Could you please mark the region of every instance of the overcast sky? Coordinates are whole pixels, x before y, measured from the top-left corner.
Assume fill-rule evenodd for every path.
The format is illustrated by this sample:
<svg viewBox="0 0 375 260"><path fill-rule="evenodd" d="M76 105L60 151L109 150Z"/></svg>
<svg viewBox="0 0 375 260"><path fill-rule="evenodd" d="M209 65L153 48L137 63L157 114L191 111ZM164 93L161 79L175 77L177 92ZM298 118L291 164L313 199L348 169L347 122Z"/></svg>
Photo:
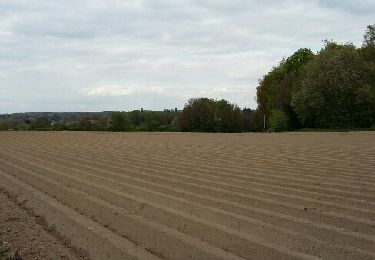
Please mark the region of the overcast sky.
<svg viewBox="0 0 375 260"><path fill-rule="evenodd" d="M351 42L360 47L366 26L375 22L375 0L352 1L348 0L312 1L290 0L283 1L269 0L262 1L244 0L92 0L81 1L71 0L58 1L46 0L0 0L0 113L35 111L90 111L146 109L181 108L190 97L201 97L224 98L243 107L256 108L255 91L259 79L283 58L288 56L301 47L306 47L316 51L322 47L322 39L333 39L339 42Z"/></svg>

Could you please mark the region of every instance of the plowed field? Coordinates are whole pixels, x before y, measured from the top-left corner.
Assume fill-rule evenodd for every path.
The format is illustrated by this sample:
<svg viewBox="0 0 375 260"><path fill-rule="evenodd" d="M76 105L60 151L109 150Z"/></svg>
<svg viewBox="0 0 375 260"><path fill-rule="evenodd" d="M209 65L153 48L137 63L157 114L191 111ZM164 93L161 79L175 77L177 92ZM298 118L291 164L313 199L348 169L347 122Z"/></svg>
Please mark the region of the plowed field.
<svg viewBox="0 0 375 260"><path fill-rule="evenodd" d="M70 247L85 252L92 259L341 259L375 259L375 132L341 133L230 134L134 133L75 132L0 132L0 188L3 193L11 194L25 208L43 218L47 224L62 236L68 239Z"/></svg>

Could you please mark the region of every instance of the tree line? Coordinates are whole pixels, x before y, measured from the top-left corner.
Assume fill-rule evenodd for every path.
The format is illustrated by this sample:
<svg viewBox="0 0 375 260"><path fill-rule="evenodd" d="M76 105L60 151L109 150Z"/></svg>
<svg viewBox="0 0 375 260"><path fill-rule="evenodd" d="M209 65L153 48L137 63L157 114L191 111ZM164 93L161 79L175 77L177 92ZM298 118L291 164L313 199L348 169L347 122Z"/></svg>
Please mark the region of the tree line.
<svg viewBox="0 0 375 260"><path fill-rule="evenodd" d="M225 100L217 100L205 98L190 99L182 111L175 109L161 111L135 110L130 112L118 111L114 111L109 115L97 114L73 117L72 119L57 121L52 120L47 116L39 116L35 118L22 119L9 116L0 120L0 130L42 130L46 131L50 130L57 131L112 131L119 132L142 131L174 132L178 131L213 132L236 132L251 131L251 126L250 117L252 110L247 108L241 109L237 106Z"/></svg>

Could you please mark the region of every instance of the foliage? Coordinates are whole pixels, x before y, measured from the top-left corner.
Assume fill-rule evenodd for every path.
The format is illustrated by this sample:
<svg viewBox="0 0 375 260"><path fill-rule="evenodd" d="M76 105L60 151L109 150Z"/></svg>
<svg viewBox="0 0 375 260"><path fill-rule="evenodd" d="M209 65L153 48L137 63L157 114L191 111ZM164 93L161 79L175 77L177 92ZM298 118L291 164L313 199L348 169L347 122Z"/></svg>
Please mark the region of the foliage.
<svg viewBox="0 0 375 260"><path fill-rule="evenodd" d="M2 119L4 120L0 120L0 131L15 130L16 130L18 125L23 122L13 119Z"/></svg>
<svg viewBox="0 0 375 260"><path fill-rule="evenodd" d="M151 111L140 109L142 110L135 110L128 113L131 121L134 126L136 131L176 131L175 120L177 113L177 109L172 110L156 111Z"/></svg>
<svg viewBox="0 0 375 260"><path fill-rule="evenodd" d="M30 121L30 129L33 130L45 130L50 129L50 123L47 117L41 116L43 117L39 117Z"/></svg>
<svg viewBox="0 0 375 260"><path fill-rule="evenodd" d="M67 125L61 122L59 122L52 125L52 130L57 131L59 131L68 130L67 126L65 126Z"/></svg>
<svg viewBox="0 0 375 260"><path fill-rule="evenodd" d="M216 132L215 121L215 115L214 110L215 108L213 99L203 98L198 98L196 99L190 99L184 108L181 114L178 119L178 124L179 128L183 131L188 131L209 132Z"/></svg>
<svg viewBox="0 0 375 260"><path fill-rule="evenodd" d="M286 113L281 110L276 110L272 111L269 121L269 127L271 131L279 132L288 130L288 127L289 121L287 116Z"/></svg>
<svg viewBox="0 0 375 260"><path fill-rule="evenodd" d="M243 118L243 129L245 132L249 132L254 130L254 123L252 119L253 117L253 110L249 108L245 108L242 110Z"/></svg>
<svg viewBox="0 0 375 260"><path fill-rule="evenodd" d="M375 24L373 25L368 25L364 37L364 47L369 46L375 46Z"/></svg>
<svg viewBox="0 0 375 260"><path fill-rule="evenodd" d="M351 44L340 45L332 42L327 42L325 47L310 63L306 65L300 79L300 89L293 94L293 99L292 104L303 124L307 127L330 128L352 128L358 126L365 127L369 127L373 121L375 115L373 107L375 106L374 100L375 91L374 86L369 85L371 82L365 82L366 73L364 73L365 63L356 48Z"/></svg>
<svg viewBox="0 0 375 260"><path fill-rule="evenodd" d="M1 120L0 123L0 131L7 131L8 129L8 121L6 120Z"/></svg>
<svg viewBox="0 0 375 260"><path fill-rule="evenodd" d="M272 111L282 111L287 119L289 129L310 128L368 128L375 124L375 24L367 27L364 37L364 42L362 48L357 48L351 44L339 44L334 42L326 41L322 50L315 55L309 49L300 49L290 57L283 60L260 80L257 90L257 97L258 107L252 119L255 130L260 130L262 125L261 115L265 115L269 119L267 124L271 127L274 116Z"/></svg>
<svg viewBox="0 0 375 260"><path fill-rule="evenodd" d="M19 124L14 128L18 131L24 131L29 130L29 125L23 122Z"/></svg>
<svg viewBox="0 0 375 260"><path fill-rule="evenodd" d="M291 120L291 128L295 129L299 127L300 123L291 105L292 94L298 86L298 79L302 67L312 59L314 56L310 49L300 49L287 59L283 59L278 66L275 67L261 79L257 88L257 96L258 108L260 114L264 115L268 118L273 110L283 110ZM255 128L259 129L260 125ZM263 127L263 119L261 124Z"/></svg>
<svg viewBox="0 0 375 260"><path fill-rule="evenodd" d="M133 127L129 117L127 113L123 112L113 112L112 117L111 116L112 121L111 130L114 131L130 131L132 128Z"/></svg>
<svg viewBox="0 0 375 260"><path fill-rule="evenodd" d="M224 100L217 100L205 98L196 98L194 99L190 99L179 116L177 121L178 126L181 131L212 132L242 132L244 128L244 119L243 114L239 107Z"/></svg>

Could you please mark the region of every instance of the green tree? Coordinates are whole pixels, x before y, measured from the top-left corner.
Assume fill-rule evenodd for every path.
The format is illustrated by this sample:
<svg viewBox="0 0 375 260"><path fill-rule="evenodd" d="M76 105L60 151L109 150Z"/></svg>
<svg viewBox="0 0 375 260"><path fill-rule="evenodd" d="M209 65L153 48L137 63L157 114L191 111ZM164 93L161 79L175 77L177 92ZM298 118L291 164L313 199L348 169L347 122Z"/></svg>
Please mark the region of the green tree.
<svg viewBox="0 0 375 260"><path fill-rule="evenodd" d="M216 128L215 123L215 108L213 99L203 98L197 98L193 99L190 99L184 108L179 118L178 122L179 128L183 131L210 132L215 132Z"/></svg>
<svg viewBox="0 0 375 260"><path fill-rule="evenodd" d="M145 114L143 109L141 110L134 110L130 112L129 111L129 116L131 121L134 126L139 126L145 123Z"/></svg>
<svg viewBox="0 0 375 260"><path fill-rule="evenodd" d="M194 99L190 99L177 119L177 126L183 131L212 132L239 132L243 131L244 125L244 119L243 114L239 107L230 103L225 100L217 100L205 98L198 98Z"/></svg>
<svg viewBox="0 0 375 260"><path fill-rule="evenodd" d="M17 131L25 131L29 129L29 125L24 122L17 124L15 128Z"/></svg>
<svg viewBox="0 0 375 260"><path fill-rule="evenodd" d="M113 112L112 117L111 116L112 121L111 130L114 131L130 131L132 127L132 125L128 115L124 112Z"/></svg>
<svg viewBox="0 0 375 260"><path fill-rule="evenodd" d="M219 132L242 132L244 128L244 119L243 114L241 110L237 105L231 104L227 101L223 99L215 102L214 105L216 109L215 110L215 115L214 120L215 118L216 131Z"/></svg>
<svg viewBox="0 0 375 260"><path fill-rule="evenodd" d="M8 120L0 120L0 131L7 131L9 127L8 126Z"/></svg>
<svg viewBox="0 0 375 260"><path fill-rule="evenodd" d="M269 121L269 130L277 132L286 131L288 130L289 120L286 113L281 110L276 110L272 111Z"/></svg>
<svg viewBox="0 0 375 260"><path fill-rule="evenodd" d="M298 80L302 69L314 56L310 49L303 48L297 51L292 55L286 59L282 60L279 65L275 67L259 81L259 85L257 88L257 98L258 108L259 112L254 116L265 115L268 119L273 110L281 110L287 115L290 120L290 128L295 129L300 127L300 122L291 104L292 98L292 93L296 91L299 85ZM259 129L263 127L263 120L256 120L256 122L262 123L254 128Z"/></svg>
<svg viewBox="0 0 375 260"><path fill-rule="evenodd" d="M57 131L59 131L68 130L68 129L65 124L66 123L59 122L52 125L52 130Z"/></svg>
<svg viewBox="0 0 375 260"><path fill-rule="evenodd" d="M368 46L372 46L375 47L375 24L373 25L368 25L364 37L364 47Z"/></svg>
<svg viewBox="0 0 375 260"><path fill-rule="evenodd" d="M48 118L44 116L40 116L33 120L31 120L30 125L30 129L33 130L47 130L51 128L50 122L49 122Z"/></svg>
<svg viewBox="0 0 375 260"><path fill-rule="evenodd" d="M316 57L306 65L300 79L300 89L294 93L292 104L294 109L305 126L323 128L347 128L368 125L372 119L368 119L364 122L365 117L374 117L368 114L372 111L365 111L362 106L371 106L372 100L373 87L368 86L364 80L366 75L364 68L365 63L361 56L354 46L351 44L340 45L333 42L326 42L325 46Z"/></svg>

